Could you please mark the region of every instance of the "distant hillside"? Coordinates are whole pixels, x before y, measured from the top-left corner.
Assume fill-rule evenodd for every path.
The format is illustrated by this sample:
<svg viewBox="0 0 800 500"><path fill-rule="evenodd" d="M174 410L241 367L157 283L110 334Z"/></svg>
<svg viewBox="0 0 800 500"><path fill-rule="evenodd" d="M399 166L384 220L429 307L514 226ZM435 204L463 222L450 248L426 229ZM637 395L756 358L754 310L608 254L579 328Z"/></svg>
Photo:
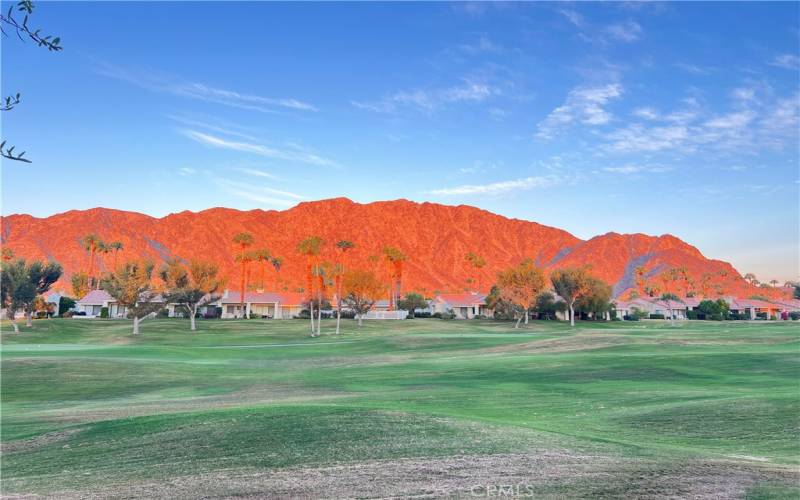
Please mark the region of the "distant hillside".
<svg viewBox="0 0 800 500"><path fill-rule="evenodd" d="M706 258L694 247L671 235L658 236L609 233L584 241L563 230L528 221L507 218L470 206L450 206L401 200L359 204L344 198L338 198L300 204L286 211L240 210L213 208L196 213L187 211L158 218L137 213L100 208L81 211L75 210L45 218L17 215L2 217L2 244L22 257L54 259L64 266L66 273L58 287L69 290L69 275L88 267L88 252L81 247L80 240L86 233L96 233L105 241L120 240L125 246L116 258L120 260L146 256L160 262L170 258L210 260L219 263L225 275L235 277L233 234L249 230L255 237L257 246L268 248L285 262L279 274L272 270L265 271L267 288L295 289L304 285L304 259L297 255L295 248L298 241L309 235L320 234L331 246L339 239L350 239L357 245L350 257L354 265L367 265L369 256L378 254L384 246L396 246L408 256L403 277L403 290L418 290L430 294L436 291L457 291L478 286L484 290L489 288L499 270L529 257L546 268L591 264L594 275L613 284L616 295L635 285L635 268L644 265L648 279L657 284L660 272L673 267L684 267L689 279L719 293L747 296L766 291L750 286L729 263ZM485 257L487 265L479 270L472 269L464 257L470 251ZM114 257L109 253L100 259L100 269L111 269ZM260 270L253 269L252 282L260 282Z"/></svg>

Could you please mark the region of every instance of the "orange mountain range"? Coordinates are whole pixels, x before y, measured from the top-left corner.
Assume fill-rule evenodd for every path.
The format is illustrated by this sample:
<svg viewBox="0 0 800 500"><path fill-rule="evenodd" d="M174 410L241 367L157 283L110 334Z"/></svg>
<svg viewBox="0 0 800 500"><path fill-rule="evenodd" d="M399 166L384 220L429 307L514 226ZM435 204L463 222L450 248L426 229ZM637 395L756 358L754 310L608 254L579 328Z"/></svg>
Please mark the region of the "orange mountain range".
<svg viewBox="0 0 800 500"><path fill-rule="evenodd" d="M325 239L329 259L335 259L334 246L341 239L351 240L356 246L347 257L349 267L371 267L386 245L400 249L406 256L402 279L403 293L416 290L429 296L439 292L455 292L478 289L486 293L498 272L529 257L544 268L591 265L591 273L613 285L615 296L623 295L645 283L682 295L691 288L698 295L748 297L755 294L777 297L782 291L752 287L729 263L704 257L698 249L671 235L656 236L608 233L584 241L563 230L524 220L506 218L471 206L454 206L398 200L359 204L345 198L305 202L285 211L214 208L195 213L186 211L157 218L139 213L102 208L74 210L44 218L18 214L1 217L3 246L28 259L52 259L62 264L66 274L54 288L70 291L70 275L89 268L89 254L80 242L84 235L94 233L105 241L121 241L124 247L117 255L107 254L96 257L95 268L111 270L114 260L148 257L158 263L174 258L217 262L232 288L236 288L238 264L234 260L237 250L231 238L242 231L253 233L256 248L265 248L285 261L278 272L271 266L262 271L251 264L250 286L276 290L296 290L305 285L305 258L297 253L296 243L310 235L318 235ZM660 276L671 268L683 268L683 281L665 285ZM476 270L465 257L470 251L484 258L487 265ZM644 267L645 275L637 279L636 269Z"/></svg>

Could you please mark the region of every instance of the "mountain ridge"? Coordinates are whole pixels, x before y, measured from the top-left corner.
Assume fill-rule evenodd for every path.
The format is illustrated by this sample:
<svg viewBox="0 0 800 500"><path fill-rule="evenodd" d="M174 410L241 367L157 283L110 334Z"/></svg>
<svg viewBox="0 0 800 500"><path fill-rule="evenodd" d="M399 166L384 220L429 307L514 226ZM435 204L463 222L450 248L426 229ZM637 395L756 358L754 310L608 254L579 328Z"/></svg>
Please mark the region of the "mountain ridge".
<svg viewBox="0 0 800 500"><path fill-rule="evenodd" d="M707 258L697 248L670 234L655 236L640 233L624 234L613 231L584 240L562 229L522 219L510 218L470 205L446 205L429 202L419 203L404 199L379 201L363 204L341 197L300 203L286 210L240 210L224 207L213 207L196 212L186 210L156 217L138 212L99 207L83 210L71 210L45 217L15 214L0 217L2 243L21 257L53 259L63 264L66 273L57 287L68 290L71 273L88 269L89 254L79 243L84 234L95 233L106 241L121 240L125 248L116 256L102 254L94 265L104 271L113 267L113 261L144 257L160 261L170 258L210 260L219 263L223 276L236 277L235 248L230 238L239 231L254 233L257 247L266 247L286 261L280 272L264 269L264 288L295 290L304 284L304 259L295 252L296 243L310 234L320 234L329 244L344 238L357 243L351 255L352 266L365 265L370 255L378 255L384 246L394 246L407 254L402 288L429 293L479 288L486 292L499 270L531 257L540 265L550 269L568 266L591 265L593 274L613 285L616 296L635 286L634 270L641 265L647 269L646 278L658 286L660 274L673 267L684 268L689 279L712 286L715 294L739 295L768 294L772 291L753 287L727 262ZM464 257L470 251L487 259L484 269L472 269ZM251 271L252 284L261 286L261 269ZM326 258L335 257L330 249Z"/></svg>

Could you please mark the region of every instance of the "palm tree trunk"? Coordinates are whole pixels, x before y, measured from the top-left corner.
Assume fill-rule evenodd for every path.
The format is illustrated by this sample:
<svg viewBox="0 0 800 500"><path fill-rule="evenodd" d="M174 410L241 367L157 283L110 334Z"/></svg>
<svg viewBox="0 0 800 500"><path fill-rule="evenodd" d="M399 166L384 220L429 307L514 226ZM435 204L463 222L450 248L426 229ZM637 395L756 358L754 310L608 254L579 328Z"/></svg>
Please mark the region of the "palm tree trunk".
<svg viewBox="0 0 800 500"><path fill-rule="evenodd" d="M134 316L133 319L133 335L139 335L139 324L140 320L138 316Z"/></svg>
<svg viewBox="0 0 800 500"><path fill-rule="evenodd" d="M574 327L575 325L575 318L574 305L572 304L571 303L569 307L570 315L570 325Z"/></svg>
<svg viewBox="0 0 800 500"><path fill-rule="evenodd" d="M310 320L311 324L311 337L315 336L315 328L314 315L313 300L310 300L309 303Z"/></svg>
<svg viewBox="0 0 800 500"><path fill-rule="evenodd" d="M32 311L26 311L26 326L28 327L32 327Z"/></svg>
<svg viewBox="0 0 800 500"><path fill-rule="evenodd" d="M189 314L190 312L190 330L192 331L196 331L196 322L195 315L196 317L197 306L195 305L194 307L190 309Z"/></svg>
<svg viewBox="0 0 800 500"><path fill-rule="evenodd" d="M243 319L245 316L245 274L244 245L242 245L241 260L241 265L240 288L240 311Z"/></svg>
<svg viewBox="0 0 800 500"><path fill-rule="evenodd" d="M14 331L15 334L19 334L20 333L19 326L15 319L12 319L12 324Z"/></svg>
<svg viewBox="0 0 800 500"><path fill-rule="evenodd" d="M525 312L524 322L527 326L529 322L529 311L527 308Z"/></svg>
<svg viewBox="0 0 800 500"><path fill-rule="evenodd" d="M321 285L320 288L318 292L318 311L317 332L317 336L321 335L321 314L322 298Z"/></svg>
<svg viewBox="0 0 800 500"><path fill-rule="evenodd" d="M336 335L339 335L340 331L341 308L341 301L338 291L337 294L337 314L336 331Z"/></svg>

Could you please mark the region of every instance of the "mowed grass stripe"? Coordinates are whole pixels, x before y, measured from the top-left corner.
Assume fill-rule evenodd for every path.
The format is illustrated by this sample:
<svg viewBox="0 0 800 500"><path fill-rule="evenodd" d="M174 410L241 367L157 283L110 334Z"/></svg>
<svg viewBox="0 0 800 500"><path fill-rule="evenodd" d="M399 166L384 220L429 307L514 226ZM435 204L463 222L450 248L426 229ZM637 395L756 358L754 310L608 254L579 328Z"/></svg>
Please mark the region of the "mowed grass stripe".
<svg viewBox="0 0 800 500"><path fill-rule="evenodd" d="M123 480L241 467L263 468L314 465L347 460L437 456L462 453L513 453L545 443L550 447L585 448L620 458L643 457L668 461L678 455L785 465L797 464L800 438L800 350L798 325L782 323L581 323L575 329L558 322L536 322L519 330L500 322L416 320L397 322L369 322L361 329L346 321L341 336L332 336L333 322L323 320L323 337L307 338L307 323L300 321L203 321L197 334L188 332L186 320L145 321L140 338L129 336L129 323L117 321L42 320L19 335L3 334L2 396L3 442L13 442L12 451L4 455L3 472L17 491L39 491L51 478L86 473L100 483L117 477ZM491 433L490 447L469 433Z"/></svg>

